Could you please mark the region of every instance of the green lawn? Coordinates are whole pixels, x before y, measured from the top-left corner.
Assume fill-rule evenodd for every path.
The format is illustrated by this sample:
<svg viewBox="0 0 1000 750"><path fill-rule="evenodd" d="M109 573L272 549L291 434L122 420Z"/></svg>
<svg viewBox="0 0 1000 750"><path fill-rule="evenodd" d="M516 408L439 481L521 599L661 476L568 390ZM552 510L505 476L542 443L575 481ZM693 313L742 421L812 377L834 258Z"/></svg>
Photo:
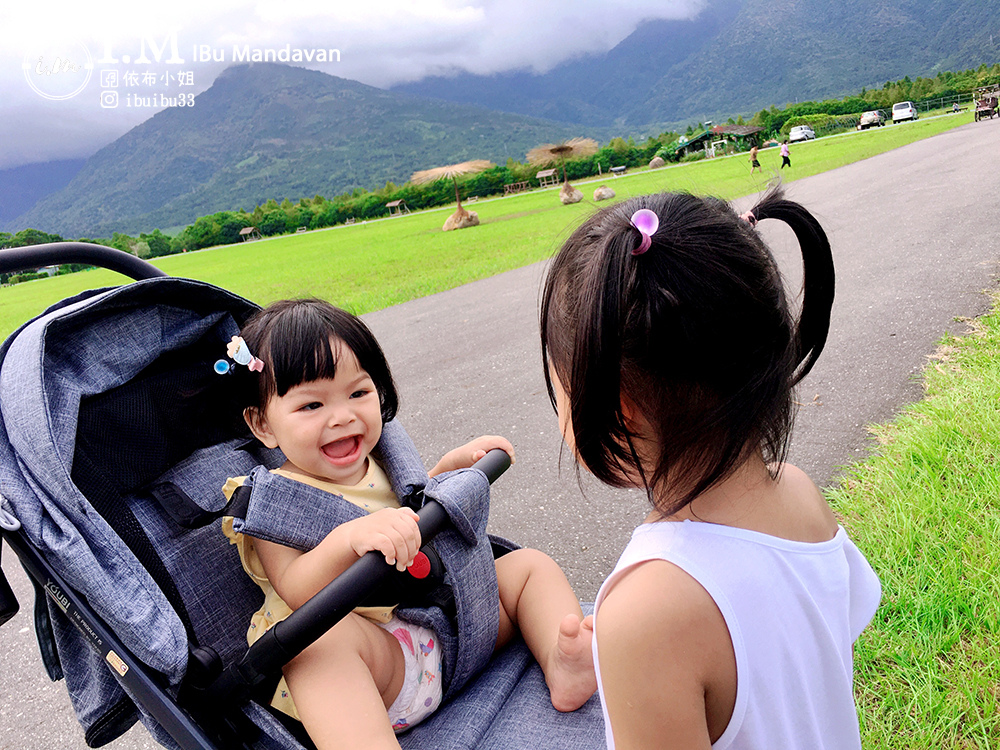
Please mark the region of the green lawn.
<svg viewBox="0 0 1000 750"><path fill-rule="evenodd" d="M926 373L927 397L890 424L876 428L876 455L850 470L840 486L827 492L832 505L877 572L884 586L882 606L856 646L856 686L865 749L1000 748L1000 398L1000 310L996 306L966 337L946 339ZM553 190L471 204L484 222L477 228L449 233L438 231L450 209L164 258L156 263L168 273L210 281L262 303L292 295L317 294L359 312L378 309L546 258L593 207L588 205L560 206ZM682 190L731 198L760 191L781 162L776 148L760 153L766 177L752 180L746 154L604 180L622 197L662 190ZM860 160L971 121L970 113L822 139L792 146L793 168L780 176L790 181ZM121 277L100 270L21 284L0 290L0 330L4 334L45 306L88 287L120 283ZM588 198L599 182L578 183Z"/></svg>
<svg viewBox="0 0 1000 750"><path fill-rule="evenodd" d="M925 372L926 398L908 407L895 422L875 428L875 455L852 469L838 488L828 491L828 498L883 582L883 599L876 617L855 646L856 685L864 748L922 749L955 748L988 750L1000 747L1000 499L1000 309L996 297L993 313L974 322L972 332L961 338L947 337Z"/></svg>
<svg viewBox="0 0 1000 750"><path fill-rule="evenodd" d="M558 202L555 188L500 199L484 200L468 205L480 214L480 227L446 233L439 231L451 208L427 211L407 216L217 248L158 259L155 264L170 274L208 281L263 304L282 297L318 295L358 313L384 308L547 258L594 207L588 202L564 207ZM746 154L637 172L623 177L603 179L622 198L665 190L679 190L731 199L763 190L781 165L777 148L760 152L765 173L751 176ZM784 170L779 177L787 182L848 164L935 134L972 120L971 114L957 115L831 137L792 146L793 168ZM5 337L19 325L54 302L89 288L121 284L122 276L102 270L91 271L0 288L0 337ZM589 201L600 180L577 183Z"/></svg>

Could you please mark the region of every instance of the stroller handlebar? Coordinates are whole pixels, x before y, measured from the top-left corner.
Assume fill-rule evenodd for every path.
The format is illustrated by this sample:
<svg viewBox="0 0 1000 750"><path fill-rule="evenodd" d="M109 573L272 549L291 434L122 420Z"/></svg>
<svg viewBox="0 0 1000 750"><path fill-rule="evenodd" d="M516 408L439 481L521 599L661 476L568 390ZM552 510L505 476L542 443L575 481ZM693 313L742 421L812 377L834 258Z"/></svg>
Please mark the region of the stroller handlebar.
<svg viewBox="0 0 1000 750"><path fill-rule="evenodd" d="M493 449L486 454L483 458L476 462L472 468L478 469L484 473L491 484L497 480L511 465L511 461L510 457L504 450L498 449Z"/></svg>
<svg viewBox="0 0 1000 750"><path fill-rule="evenodd" d="M74 263L93 265L115 271L135 280L166 276L166 273L144 260L120 250L101 245L82 242L57 242L0 250L0 273L13 273L19 271L47 266Z"/></svg>
<svg viewBox="0 0 1000 750"><path fill-rule="evenodd" d="M237 695L242 691L233 683L234 679L247 687L256 685L275 673L349 613L395 571L395 567L386 563L384 555L375 550L367 553L284 620L274 625L251 646L242 661L224 672L210 689L217 694ZM421 541L425 544L450 524L448 514L440 504L433 500L427 500L418 512ZM510 456L503 450L494 449L472 467L483 472L491 484L511 465Z"/></svg>

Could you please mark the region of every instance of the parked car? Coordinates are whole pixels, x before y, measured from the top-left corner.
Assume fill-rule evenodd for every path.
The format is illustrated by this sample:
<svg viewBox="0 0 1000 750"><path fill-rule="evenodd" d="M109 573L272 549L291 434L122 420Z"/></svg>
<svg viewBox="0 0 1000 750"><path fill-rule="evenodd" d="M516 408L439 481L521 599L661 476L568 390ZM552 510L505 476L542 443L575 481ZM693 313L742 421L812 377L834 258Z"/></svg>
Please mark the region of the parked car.
<svg viewBox="0 0 1000 750"><path fill-rule="evenodd" d="M893 124L908 120L918 120L918 115L917 110L914 104L909 101L903 101L893 105L892 112L892 120Z"/></svg>
<svg viewBox="0 0 1000 750"><path fill-rule="evenodd" d="M860 118L858 129L860 130L864 130L871 127L879 127L884 126L886 118L885 113L880 110L865 111Z"/></svg>
<svg viewBox="0 0 1000 750"><path fill-rule="evenodd" d="M798 125L792 127L789 132L788 140L793 143L799 141L805 141L811 139L815 139L816 135L811 127L807 125Z"/></svg>

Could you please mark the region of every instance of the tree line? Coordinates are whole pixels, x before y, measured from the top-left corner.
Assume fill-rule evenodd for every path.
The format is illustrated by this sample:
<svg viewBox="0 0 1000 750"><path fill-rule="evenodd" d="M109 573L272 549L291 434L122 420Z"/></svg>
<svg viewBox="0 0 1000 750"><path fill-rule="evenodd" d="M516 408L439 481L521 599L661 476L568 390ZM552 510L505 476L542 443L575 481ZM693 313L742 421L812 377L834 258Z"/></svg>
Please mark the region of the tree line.
<svg viewBox="0 0 1000 750"><path fill-rule="evenodd" d="M274 198L250 210L221 211L199 218L172 238L157 229L134 237L117 232L110 238L78 238L82 241L111 246L142 258L152 258L241 241L241 230L253 226L264 237L388 216L387 202L403 200L412 211L446 205L454 201L452 182L443 180L423 185L385 183L384 187L371 191L358 188L330 199L320 195L294 202L286 198L279 203ZM902 79L840 99L803 102L760 110L748 120L730 118L728 123L762 127L761 140L782 138L794 124L828 124L838 128L869 109L889 110L894 102L910 100L918 104L948 97L966 96L978 87L1000 83L1000 64L959 72L940 72L933 78ZM614 138L592 156L565 162L567 179L576 180L606 173L614 166L636 167L646 165L654 156L677 161L681 134L666 131L637 144L633 138ZM502 195L506 185L522 182L538 188L537 167L513 159L459 180L464 197ZM17 247L64 240L61 236L27 228L15 234L0 232L0 247ZM47 274L0 275L1 283L14 283ZM79 271L79 265L60 266L59 272ZM705 125L688 126L686 136L691 136Z"/></svg>

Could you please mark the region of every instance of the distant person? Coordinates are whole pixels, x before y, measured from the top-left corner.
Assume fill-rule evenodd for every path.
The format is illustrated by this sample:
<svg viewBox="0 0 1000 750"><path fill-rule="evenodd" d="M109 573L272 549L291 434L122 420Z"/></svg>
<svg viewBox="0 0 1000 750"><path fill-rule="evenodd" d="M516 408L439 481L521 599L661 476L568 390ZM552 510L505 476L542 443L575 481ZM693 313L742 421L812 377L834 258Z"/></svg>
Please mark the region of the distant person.
<svg viewBox="0 0 1000 750"><path fill-rule="evenodd" d="M762 169L757 157L758 152L758 148L755 143L751 148L750 152L751 170L751 175L758 169L762 171Z"/></svg>
<svg viewBox="0 0 1000 750"><path fill-rule="evenodd" d="M789 148L788 141L789 140L785 139L781 146L780 154L782 158L781 170L787 166L791 167L790 157L790 153Z"/></svg>
<svg viewBox="0 0 1000 750"><path fill-rule="evenodd" d="M544 378L569 452L583 468L608 485L643 490L652 506L596 598L593 645L608 749L701 748L860 750L861 741L853 691L852 645L877 611L881 589L877 576L835 517L819 489L803 471L785 463L794 412L794 386L808 373L826 342L834 293L834 270L830 245L820 224L805 208L772 191L742 217L722 200L679 194L642 195L595 213L574 232L549 265L541 301L540 326ZM806 281L798 314L789 304L774 257L753 227L762 219L786 223L799 239Z"/></svg>
<svg viewBox="0 0 1000 750"><path fill-rule="evenodd" d="M959 104L956 102L954 103L953 104L952 109L953 113L958 113L960 110Z"/></svg>

